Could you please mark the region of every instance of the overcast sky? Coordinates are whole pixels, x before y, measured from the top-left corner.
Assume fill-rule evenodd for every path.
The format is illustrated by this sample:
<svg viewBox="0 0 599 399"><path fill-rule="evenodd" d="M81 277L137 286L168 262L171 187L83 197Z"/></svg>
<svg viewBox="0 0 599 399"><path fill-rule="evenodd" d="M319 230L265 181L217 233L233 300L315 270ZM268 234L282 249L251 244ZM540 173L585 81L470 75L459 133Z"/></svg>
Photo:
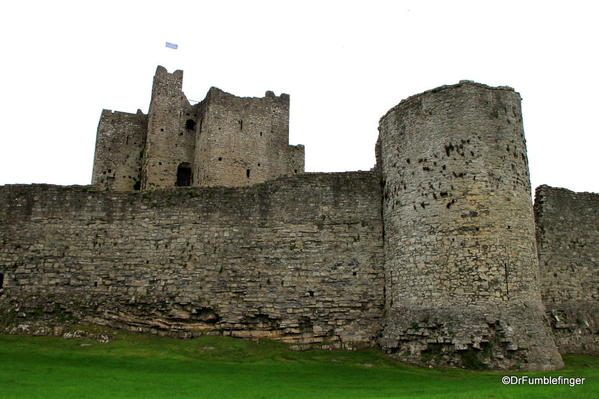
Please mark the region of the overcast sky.
<svg viewBox="0 0 599 399"><path fill-rule="evenodd" d="M379 118L404 98L435 87L465 79L513 87L521 94L533 189L542 183L578 191L599 191L599 132L598 124L599 64L598 59L599 3L591 1L362 1L142 1L5 1L0 18L1 43L0 184L21 183L90 184L97 125L102 108L131 112L148 110L152 80L157 65L184 70L183 89L189 99L201 100L212 85L236 95L262 97L267 90L291 95L290 143L306 145L306 171L369 170L374 164L374 148ZM180 45L176 51L165 47L166 40Z"/></svg>

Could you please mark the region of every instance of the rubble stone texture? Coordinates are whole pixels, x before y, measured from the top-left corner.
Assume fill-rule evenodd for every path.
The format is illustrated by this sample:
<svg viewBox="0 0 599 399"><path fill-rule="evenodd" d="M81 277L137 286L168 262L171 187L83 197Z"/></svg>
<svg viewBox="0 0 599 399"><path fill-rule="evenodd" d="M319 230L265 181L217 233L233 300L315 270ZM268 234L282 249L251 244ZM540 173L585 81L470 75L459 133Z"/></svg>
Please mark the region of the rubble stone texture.
<svg viewBox="0 0 599 399"><path fill-rule="evenodd" d="M171 73L159 65L154 79L148 116L139 111L135 115L119 112L104 110L98 126L92 184L107 190L123 191L146 190L179 186L245 186L262 182L282 176L288 176L304 172L304 145L289 145L289 95L283 94L276 96L269 90L263 98L240 98L212 87L203 101L193 105L188 100L182 90L183 72L179 70Z"/></svg>
<svg viewBox="0 0 599 399"><path fill-rule="evenodd" d="M1 311L31 316L41 312L56 316L66 314L73 319L149 332L168 332L187 337L207 333L253 338L272 338L299 345L320 344L333 348L353 348L372 345L380 333L383 310L383 257L379 178L370 171L331 174L305 174L245 188L186 188L135 193L94 191L88 187L63 187L40 185L0 187L0 243L0 271L5 274L4 289L0 302Z"/></svg>
<svg viewBox="0 0 599 399"><path fill-rule="evenodd" d="M513 367L518 363L534 369L554 369L563 365L544 317L544 309L540 295L531 196L519 95L509 88L493 88L468 82L440 88L407 99L388 112L380 121L380 159L383 183L383 211L385 238L386 317L382 345L385 350L416 360L430 353L438 363L466 365L473 349L489 356L478 356L475 360L493 367Z"/></svg>
<svg viewBox="0 0 599 399"><path fill-rule="evenodd" d="M264 98L239 98L212 87L203 101L192 106L182 92L182 71L171 73L158 66L148 116L103 110L98 128L92 186L9 185L0 187L0 330L12 333L61 334L76 323L87 322L144 332L185 337L214 334L246 338L270 338L293 344L298 350L313 347L352 349L378 345L395 357L419 364L482 368L555 370L563 365L559 352L596 353L598 339L597 262L599 258L598 195L543 187L537 191L536 236L519 94L507 87L494 88L470 82L441 87L404 100L381 119L376 149L377 163L371 172L304 173L304 147L288 145L289 96L267 92Z"/></svg>
<svg viewBox="0 0 599 399"><path fill-rule="evenodd" d="M577 193L564 189L541 186L536 189L535 210L538 248L542 287L542 295L560 352L564 353L599 354L599 194L589 193Z"/></svg>

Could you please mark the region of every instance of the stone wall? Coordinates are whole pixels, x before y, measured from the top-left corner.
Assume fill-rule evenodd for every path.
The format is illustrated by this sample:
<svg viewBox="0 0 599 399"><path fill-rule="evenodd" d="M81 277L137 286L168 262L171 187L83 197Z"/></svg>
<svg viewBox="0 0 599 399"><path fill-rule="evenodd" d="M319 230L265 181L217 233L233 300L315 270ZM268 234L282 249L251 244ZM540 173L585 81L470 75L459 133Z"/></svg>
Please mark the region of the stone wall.
<svg viewBox="0 0 599 399"><path fill-rule="evenodd" d="M141 183L141 177L142 157L146 139L148 117L139 110L136 114L132 114L107 110L103 110L100 119L97 134L92 179L92 184L104 190L124 191L139 190Z"/></svg>
<svg viewBox="0 0 599 399"><path fill-rule="evenodd" d="M182 90L183 71L178 70L169 74L166 69L159 66L154 77L151 100L149 110L148 132L144 150L142 174L142 190L172 187L176 186L178 168L182 165L191 166L194 161L194 148L196 140L197 120L202 117L198 114L199 105L192 106L187 99Z"/></svg>
<svg viewBox="0 0 599 399"><path fill-rule="evenodd" d="M304 173L305 169L305 149L304 145L289 145L288 150L289 157L288 162L288 168L287 175L291 176L292 175L300 173Z"/></svg>
<svg viewBox="0 0 599 399"><path fill-rule="evenodd" d="M212 87L203 101L193 105L189 102L182 90L183 72L178 70L170 74L163 66L158 66L153 82L149 111L147 116L138 111L137 115L103 110L98 128L92 184L102 189L118 191L150 190L180 186L245 186L304 172L304 146L289 146L289 97L286 93L276 96L269 90L263 98L237 97Z"/></svg>
<svg viewBox="0 0 599 399"><path fill-rule="evenodd" d="M191 107L181 90L182 71L171 73L158 67L149 115L103 112L98 133L93 186L64 187L41 185L0 187L0 328L11 333L23 322L44 328L83 321L136 330L188 337L203 334L273 338L305 347L353 348L379 343L384 350L402 359L420 364L502 368L553 369L562 365L550 327L562 352L598 353L599 195L540 186L536 193L536 239L519 94L507 87L494 88L471 82L437 88L404 100L381 119L375 152L377 163L372 172L304 174L304 147L287 145L289 97L268 92L264 98L239 98L212 87L204 101ZM177 188L177 168L186 164L192 184L218 187ZM139 186L140 169L143 192L124 192Z"/></svg>
<svg viewBox="0 0 599 399"><path fill-rule="evenodd" d="M439 364L504 368L554 369L563 365L544 318L544 309L540 299L532 204L519 95L510 88L493 88L469 81L428 91L403 101L384 116L380 123L380 147L377 151L383 180L383 214L385 237L386 318L382 341L383 348L409 361Z"/></svg>
<svg viewBox="0 0 599 399"><path fill-rule="evenodd" d="M560 352L567 353L599 354L599 194L589 193L577 193L564 189L541 186L536 189L535 210L537 226L537 237L542 287L542 295Z"/></svg>
<svg viewBox="0 0 599 399"><path fill-rule="evenodd" d="M0 187L0 272L3 276L3 290L0 299L0 322L7 326L37 319L48 324L82 320L119 327L185 336L207 333L246 337L268 337L301 345L322 344L326 346L350 348L374 344L379 334L383 312L383 261L380 189L378 177L368 171L331 174L306 174L243 188L184 188L131 193L97 191L91 186L65 187L42 185Z"/></svg>
<svg viewBox="0 0 599 399"><path fill-rule="evenodd" d="M303 157L298 161L299 156L303 156L303 151L299 151L294 147L289 146L289 97L286 93L277 97L271 92L267 92L264 98L247 98L237 97L216 88L211 88L205 100L205 111L195 148L194 174L197 178L196 183L201 186L215 186L219 185L236 186L244 186L259 183L289 174L291 160L294 159L294 168L299 174L303 172Z"/></svg>

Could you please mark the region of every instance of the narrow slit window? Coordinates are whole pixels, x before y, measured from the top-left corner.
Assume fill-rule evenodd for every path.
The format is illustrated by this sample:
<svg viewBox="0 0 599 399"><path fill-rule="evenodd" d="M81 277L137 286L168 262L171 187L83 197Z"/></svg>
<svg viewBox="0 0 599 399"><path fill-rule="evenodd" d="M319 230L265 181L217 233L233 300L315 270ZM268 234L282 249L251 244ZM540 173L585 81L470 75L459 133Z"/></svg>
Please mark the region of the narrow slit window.
<svg viewBox="0 0 599 399"><path fill-rule="evenodd" d="M3 287L4 279L4 274L2 273L0 273L0 291Z"/></svg>
<svg viewBox="0 0 599 399"><path fill-rule="evenodd" d="M246 172L246 177L249 178L250 178L250 169L247 169Z"/></svg>

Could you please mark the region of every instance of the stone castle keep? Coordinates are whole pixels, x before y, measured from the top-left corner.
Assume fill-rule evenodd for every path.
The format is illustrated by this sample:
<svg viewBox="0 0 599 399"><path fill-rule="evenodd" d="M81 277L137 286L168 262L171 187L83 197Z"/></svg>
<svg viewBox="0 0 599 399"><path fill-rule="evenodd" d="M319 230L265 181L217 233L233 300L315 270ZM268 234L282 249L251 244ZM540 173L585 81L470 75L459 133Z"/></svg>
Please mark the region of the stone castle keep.
<svg viewBox="0 0 599 399"><path fill-rule="evenodd" d="M265 98L239 98L212 87L204 100L192 106L182 91L182 70L170 74L161 66L156 70L148 116L142 113L132 114L103 110L98 129L92 183L107 190L123 191L164 188L179 186L244 186L264 182L275 178L304 172L304 146L289 146L289 96L285 94L277 97L271 92L267 92Z"/></svg>
<svg viewBox="0 0 599 399"><path fill-rule="evenodd" d="M267 92L265 98L239 98L212 87L203 101L192 106L182 92L182 71L171 73L157 67L148 115L103 110L98 128L92 186L0 185L0 329L10 333L61 334L68 326L81 322L182 337L214 334L245 338L270 338L293 344L298 349L314 347L351 349L376 345L395 357L417 364L548 370L563 366L560 353L599 353L599 195L541 186L532 205L519 93L508 87L491 87L467 81L421 93L400 102L380 119L375 168L368 172L304 173L304 147L288 143L289 95Z"/></svg>

